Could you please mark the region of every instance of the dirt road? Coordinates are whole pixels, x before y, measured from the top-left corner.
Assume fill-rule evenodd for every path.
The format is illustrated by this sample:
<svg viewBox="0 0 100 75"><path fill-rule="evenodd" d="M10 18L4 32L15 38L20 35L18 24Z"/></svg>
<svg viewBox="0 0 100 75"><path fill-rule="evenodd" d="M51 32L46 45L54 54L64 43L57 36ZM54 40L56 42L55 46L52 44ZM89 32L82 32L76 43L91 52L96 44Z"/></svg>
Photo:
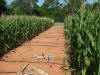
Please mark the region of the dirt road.
<svg viewBox="0 0 100 75"><path fill-rule="evenodd" d="M24 74L23 75L27 74L26 75L55 75L64 75L63 66L63 58L65 54L64 55L65 46L64 31L64 27L62 26L54 26L44 32L40 33L39 35L32 39L28 42L25 43L11 51L1 59L4 61L0 61L0 75L18 75L17 72L20 72L22 68L23 69L23 73L26 73ZM71 75L69 72L67 75ZM20 73L19 75L21 75ZM39 73L40 72L42 73Z"/></svg>

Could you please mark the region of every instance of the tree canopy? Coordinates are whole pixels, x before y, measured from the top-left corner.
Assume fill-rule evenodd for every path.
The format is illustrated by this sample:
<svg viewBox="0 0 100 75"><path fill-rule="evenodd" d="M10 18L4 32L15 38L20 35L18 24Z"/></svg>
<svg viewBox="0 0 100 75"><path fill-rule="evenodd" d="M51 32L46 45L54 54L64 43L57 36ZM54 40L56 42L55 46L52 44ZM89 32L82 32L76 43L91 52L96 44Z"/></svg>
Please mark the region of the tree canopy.
<svg viewBox="0 0 100 75"><path fill-rule="evenodd" d="M2 12L3 14L6 9L6 1L4 0L0 0L0 14L1 16Z"/></svg>
<svg viewBox="0 0 100 75"><path fill-rule="evenodd" d="M39 0L14 0L10 5L6 5L6 1L4 0L0 0L0 14L5 13L7 14L5 15L15 15L13 14L22 15L24 14L25 15L30 15L43 16L52 18L56 20L57 21L63 21L63 19L67 16L77 12L77 10L81 8L81 7L85 5L85 7L87 10L91 8L91 10L96 11L94 10L99 10L100 8L100 0L97 1L99 2L95 2L95 0L94 1L94 3L92 4L86 3L87 0L64 0L64 2L62 3L58 0L44 0L44 3L40 6L37 4Z"/></svg>

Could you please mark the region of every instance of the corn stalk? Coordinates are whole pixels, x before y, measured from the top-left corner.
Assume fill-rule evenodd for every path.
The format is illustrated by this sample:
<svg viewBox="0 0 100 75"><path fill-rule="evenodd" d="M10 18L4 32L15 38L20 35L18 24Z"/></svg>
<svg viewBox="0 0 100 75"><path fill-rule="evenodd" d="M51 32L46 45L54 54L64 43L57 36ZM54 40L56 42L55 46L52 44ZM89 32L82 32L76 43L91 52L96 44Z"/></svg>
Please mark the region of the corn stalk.
<svg viewBox="0 0 100 75"><path fill-rule="evenodd" d="M99 59L98 54L99 56L99 50L97 45L99 40L99 31L100 25L99 27L100 23L100 14L99 12L93 13L91 11L87 11L83 12L80 10L78 10L77 13L72 15L73 16L68 16L65 20L65 35L67 40L68 38L68 45L71 46L70 49L70 55L71 61L70 63L73 67L74 68L76 69L76 73L78 73L75 75L97 75L99 70L98 71L99 66L98 68L99 63ZM95 68L95 69L93 68L94 66Z"/></svg>
<svg viewBox="0 0 100 75"><path fill-rule="evenodd" d="M46 18L41 18L33 16L2 16L0 19L0 54L5 54L3 53L7 52L18 45L19 45L24 42L29 40L31 38L35 36L41 32L45 31L47 29L53 25L53 24L50 19Z"/></svg>

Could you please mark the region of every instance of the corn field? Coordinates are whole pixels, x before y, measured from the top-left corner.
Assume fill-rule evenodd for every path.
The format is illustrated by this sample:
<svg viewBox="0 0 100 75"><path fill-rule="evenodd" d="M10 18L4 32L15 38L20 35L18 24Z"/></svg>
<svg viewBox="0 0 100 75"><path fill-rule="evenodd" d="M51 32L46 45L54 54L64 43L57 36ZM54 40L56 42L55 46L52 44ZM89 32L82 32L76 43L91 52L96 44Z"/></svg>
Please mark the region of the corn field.
<svg viewBox="0 0 100 75"><path fill-rule="evenodd" d="M19 45L24 42L30 40L30 38L34 37L35 36L41 32L44 31L53 25L53 24L50 19L45 18L41 18L33 16L4 16L0 17L0 54L3 54L7 52L12 48L17 46L18 45Z"/></svg>
<svg viewBox="0 0 100 75"><path fill-rule="evenodd" d="M100 75L99 69L100 71L100 64L99 66L100 62L100 12L98 12L94 13L90 11L82 12L81 10L79 11L75 14L68 16L65 20L65 24L64 26L65 30L65 34L68 46L67 45L66 53L68 53L71 61L70 62L72 68L75 69L75 75Z"/></svg>

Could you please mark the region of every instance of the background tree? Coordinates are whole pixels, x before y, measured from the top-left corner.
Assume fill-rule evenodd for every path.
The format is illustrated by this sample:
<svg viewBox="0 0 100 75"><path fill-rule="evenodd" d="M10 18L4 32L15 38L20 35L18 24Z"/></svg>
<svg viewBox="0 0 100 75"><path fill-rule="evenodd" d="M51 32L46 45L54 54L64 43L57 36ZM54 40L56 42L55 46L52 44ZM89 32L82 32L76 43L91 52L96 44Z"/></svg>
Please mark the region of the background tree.
<svg viewBox="0 0 100 75"><path fill-rule="evenodd" d="M98 0L99 6L100 4L100 0Z"/></svg>
<svg viewBox="0 0 100 75"><path fill-rule="evenodd" d="M15 14L20 15L26 14L27 15L31 15L42 16L49 17L55 19L55 21L63 21L66 16L71 15L77 12L77 10L83 7L87 8L84 10L90 10L94 12L98 10L100 10L100 0L97 1L99 2L95 2L92 4L86 3L87 0L64 0L64 2L62 3L60 3L60 0L44 0L44 3L40 6L37 4L39 0L14 0L11 4L6 6L6 1L4 0L0 0L0 15L1 13L5 13L4 11L6 8L6 14L9 15Z"/></svg>
<svg viewBox="0 0 100 75"><path fill-rule="evenodd" d="M63 4L60 3L59 0L45 0L42 6L41 6L44 12L45 16L50 17L54 19L56 20L54 21L59 21L59 20L63 21L63 16L64 18L63 14L65 13L62 13L63 8Z"/></svg>
<svg viewBox="0 0 100 75"><path fill-rule="evenodd" d="M38 5L36 4L38 0L14 0L11 4L14 10L15 10L15 14L23 14L32 15L32 9Z"/></svg>
<svg viewBox="0 0 100 75"><path fill-rule="evenodd" d="M3 12L4 13L5 10L6 12L6 1L4 0L0 0L0 16Z"/></svg>
<svg viewBox="0 0 100 75"><path fill-rule="evenodd" d="M66 4L64 8L66 9L69 14L76 13L78 9L79 9L83 6L81 5L84 5L87 0L64 0L64 1Z"/></svg>

